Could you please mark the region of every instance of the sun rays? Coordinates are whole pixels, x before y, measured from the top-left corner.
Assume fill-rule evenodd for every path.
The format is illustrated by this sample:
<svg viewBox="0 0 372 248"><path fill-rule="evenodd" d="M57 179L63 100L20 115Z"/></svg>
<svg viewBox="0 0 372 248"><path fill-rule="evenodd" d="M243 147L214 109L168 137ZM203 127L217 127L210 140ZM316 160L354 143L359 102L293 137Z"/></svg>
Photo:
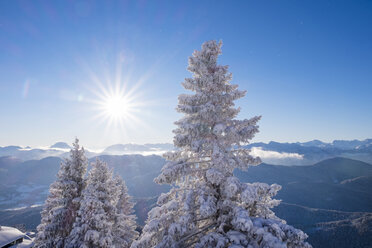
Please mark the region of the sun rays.
<svg viewBox="0 0 372 248"><path fill-rule="evenodd" d="M125 118L130 110L129 102L125 96L117 94L110 96L108 96L103 105L104 109L104 111L108 116L108 117L113 119L116 120L123 118Z"/></svg>
<svg viewBox="0 0 372 248"><path fill-rule="evenodd" d="M105 123L106 129L119 128L123 131L127 131L132 128L139 125L141 126L145 125L141 121L135 114L139 113L144 104L144 103L140 98L139 92L136 92L134 87L130 89L127 88L125 83L117 82L114 87L109 82L105 87L101 84L99 88L93 91L97 98L96 100L92 101L94 109L98 112L94 117L95 119Z"/></svg>
<svg viewBox="0 0 372 248"><path fill-rule="evenodd" d="M76 60L80 68L86 75L80 79L85 92L83 104L88 118L87 123L90 123L88 128L101 137L102 142L111 143L136 142L145 142L149 135L156 135L158 130L154 127L154 123L158 122L159 116L155 113L154 109L164 105L167 101L155 97L157 92L153 92L154 78L154 74L158 73L158 68L169 61L169 55L157 58L153 63L144 65L137 62L131 52L109 51L100 51L92 56L89 60L82 56L78 56ZM136 67L141 65L141 69Z"/></svg>
<svg viewBox="0 0 372 248"><path fill-rule="evenodd" d="M115 69L114 77L110 77L109 68L103 68L103 74L93 70L85 64L84 66L88 74L89 82L86 86L89 92L91 93L89 99L85 99L94 113L92 122L99 126L104 126L104 136L115 136L115 137L119 136L125 139L132 133L149 128L140 118L141 113L146 104L143 98L143 90L140 89L141 79L136 81L131 78L130 70L124 70L122 66L122 62L121 60L117 62Z"/></svg>

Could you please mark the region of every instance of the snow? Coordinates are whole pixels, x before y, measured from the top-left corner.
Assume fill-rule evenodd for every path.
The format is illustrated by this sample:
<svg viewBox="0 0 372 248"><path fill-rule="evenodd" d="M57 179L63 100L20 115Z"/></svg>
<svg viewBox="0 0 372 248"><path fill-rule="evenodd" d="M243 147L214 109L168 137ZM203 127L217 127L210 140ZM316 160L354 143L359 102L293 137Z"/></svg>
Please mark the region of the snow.
<svg viewBox="0 0 372 248"><path fill-rule="evenodd" d="M23 237L25 234L15 228L3 226L1 226L0 233L0 247L4 246L11 242Z"/></svg>
<svg viewBox="0 0 372 248"><path fill-rule="evenodd" d="M17 245L11 247L20 247L25 248L32 247L33 244L32 239L29 238L24 236L26 235L17 229L12 227L2 226L0 228L0 247L2 247L12 242L21 238L23 238L23 242Z"/></svg>
<svg viewBox="0 0 372 248"><path fill-rule="evenodd" d="M208 41L203 44L201 51L195 51L189 59L188 70L193 74L193 78L188 78L182 83L185 88L194 92L194 94L180 94L177 110L185 115L175 123L177 127L174 131L174 145L179 149L163 155L168 161L163 168L161 173L154 181L160 184L170 184L174 187L166 194L162 194L158 199L157 206L149 212L147 223L139 239L133 243L133 248L162 247L300 247L312 247L304 241L307 237L303 232L285 224L285 222L279 219L271 209L281 202L272 198L281 187L277 184L269 185L262 183L243 184L232 174L235 168L246 169L261 162L260 158L253 156L249 149L244 148L258 131L259 115L250 119L239 120L235 119L241 109L235 107L234 101L244 96L246 91L237 90L238 86L230 83L233 75L227 71L228 67L217 64L217 58L221 53L222 42Z"/></svg>
<svg viewBox="0 0 372 248"><path fill-rule="evenodd" d="M33 208L40 207L44 204L40 203L39 204L35 204L28 206L22 206L14 208L5 209L4 211L14 211L21 210L29 208Z"/></svg>
<svg viewBox="0 0 372 248"><path fill-rule="evenodd" d="M113 178L113 172L108 168L107 164L101 161L97 158L96 162L91 164L93 168L89 171L87 179L85 178L88 162L86 158L84 149L79 146L77 138L70 152L70 156L63 161L57 176L57 180L51 184L48 197L45 203L42 213L42 219L40 224L37 228L37 233L35 243L36 247L64 247L68 248L77 247L116 247L129 248L132 242L137 236L135 218L133 214L133 204L128 194L128 190L123 180L119 177ZM35 204L30 207L39 206Z"/></svg>
<svg viewBox="0 0 372 248"><path fill-rule="evenodd" d="M77 138L70 152L70 157L64 160L57 175L57 180L50 187L50 192L41 213L42 218L40 224L37 228L38 232L35 241L36 246L57 247L63 247L66 239L70 232L78 210L79 209L81 193L85 185L84 175L85 175L87 167L87 161L84 149L79 146Z"/></svg>
<svg viewBox="0 0 372 248"><path fill-rule="evenodd" d="M122 247L126 248L130 246L132 242L137 236L135 218L132 214L133 205L130 201L124 181L120 177L113 178L112 171L108 169L107 164L97 159L93 164L87 180L87 185L82 194L81 202L73 228L66 241L66 247Z"/></svg>
<svg viewBox="0 0 372 248"><path fill-rule="evenodd" d="M35 205L41 204L48 192L48 187L44 185L28 184L24 184L20 185L2 185L4 194L0 198L0 209L7 210L17 210L26 208Z"/></svg>

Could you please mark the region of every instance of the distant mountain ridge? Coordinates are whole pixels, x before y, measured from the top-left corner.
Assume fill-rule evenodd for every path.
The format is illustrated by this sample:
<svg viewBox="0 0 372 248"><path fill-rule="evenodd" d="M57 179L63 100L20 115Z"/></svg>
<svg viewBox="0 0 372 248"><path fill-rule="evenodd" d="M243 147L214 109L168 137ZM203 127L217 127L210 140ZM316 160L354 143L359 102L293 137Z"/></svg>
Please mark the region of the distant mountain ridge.
<svg viewBox="0 0 372 248"><path fill-rule="evenodd" d="M310 235L309 241L315 247L335 247L339 248L364 247L372 242L372 191L372 165L359 161L340 157L325 160L310 166L285 166L265 164L251 167L246 171L235 170L234 174L244 182L250 182L278 183L283 187L275 198L284 202L274 209L278 217L287 220L289 224L302 229ZM39 160L32 160L24 162L11 157L1 157L0 162L0 223L10 225L25 223L28 228L35 228L40 221L40 204L43 204L48 193L49 184L53 182L60 166L61 158L55 157L50 157ZM165 162L164 158L154 155L150 156L134 155L100 155L100 159L107 162L114 171L125 179L130 193L136 201L135 209L139 224L143 225L149 211L156 203L157 198L161 193L169 191L169 185L157 185L152 181L158 175Z"/></svg>
<svg viewBox="0 0 372 248"><path fill-rule="evenodd" d="M71 149L71 146L64 142L58 142L53 145L49 147L51 148L55 148L66 149Z"/></svg>
<svg viewBox="0 0 372 248"><path fill-rule="evenodd" d="M141 145L137 144L133 144L129 143L131 144L120 144L112 145L108 147L103 150L102 154L108 154L119 153L116 155L119 155L126 152L148 152L155 151L153 152L162 151L169 151L174 149L174 147L172 144L166 143L147 144Z"/></svg>
<svg viewBox="0 0 372 248"><path fill-rule="evenodd" d="M247 148L251 148L254 153L258 147L261 149L257 155L261 155L262 160L267 163L282 165L310 165L326 159L337 157L344 157L363 161L368 163L372 163L372 139L366 139L361 141L357 140L353 140L349 141L345 140L336 140L331 143L327 143L317 140L302 143L298 142L294 143L281 143L272 141L268 143L253 143L246 146ZM290 155L297 154L296 159L286 160L284 159L287 157L279 155ZM270 151L274 151L278 154L271 157Z"/></svg>
<svg viewBox="0 0 372 248"><path fill-rule="evenodd" d="M291 224L305 231L309 236L308 242L314 247L335 248L358 248L371 247L370 245L372 241L372 213L360 212L350 212L320 209L306 207L294 204L290 204L282 202L279 206L274 208L276 215Z"/></svg>
<svg viewBox="0 0 372 248"><path fill-rule="evenodd" d="M315 208L330 209L342 211L353 211L372 212L372 193L370 189L372 185L372 165L360 161L344 158L331 158L309 166L284 166L265 164L251 167L246 171L237 170L233 173L243 182L262 182L270 184L275 183L280 184L282 188L277 197L285 202ZM11 208L15 203L7 201L16 196L11 192L15 190L25 197L23 186L19 189L17 185L31 185L27 192L34 195L29 200L31 205L43 201L39 185L43 185L44 191L54 181L62 160L57 157L49 157L39 160L32 160L24 162L7 158L0 158L0 192L2 192L0 208ZM109 166L113 168L115 172L122 176L128 185L129 191L134 197L153 197L169 189L169 185L158 185L153 182L154 178L159 175L161 169L165 163L165 159L159 156L125 155L99 155L100 159L107 162ZM21 198L16 198L17 202L23 202ZM91 157L90 161L96 159Z"/></svg>
<svg viewBox="0 0 372 248"><path fill-rule="evenodd" d="M359 150L368 149L368 151L372 151L372 139L358 140L335 140L330 143L323 142L319 140L314 140L306 142L297 142L291 143L285 142L283 143L272 141L268 143L253 143L247 146L250 147L258 147L256 146L274 149L283 148L281 149L289 148L293 149L297 147L313 147L325 149L329 149L350 150Z"/></svg>
<svg viewBox="0 0 372 248"><path fill-rule="evenodd" d="M366 139L364 140L336 140L330 143L326 143L319 140L314 140L306 142L283 143L272 141L268 143L253 143L244 147L251 149L252 156L260 156L264 163L280 165L310 165L326 159L337 157L344 157L363 161L368 163L372 163L372 139ZM12 146L0 147L0 156L11 156L24 161L35 159L41 159L50 156L65 158L70 147L66 142L58 142L47 148L23 148L19 146ZM88 158L100 155L118 155L131 154L154 155L160 155L168 151L174 150L174 146L169 143L141 144L117 144L106 147L102 152L86 150L86 154Z"/></svg>
<svg viewBox="0 0 372 248"><path fill-rule="evenodd" d="M345 158L333 158L325 160L313 165L305 166L284 166L264 164L249 168L247 172L238 170L233 173L242 181L247 182L262 182L270 184L277 183L283 187L279 192L276 198L281 199L285 202L313 208L329 209L343 211L351 211L372 212L372 194L370 187L372 184L372 165L364 162Z"/></svg>

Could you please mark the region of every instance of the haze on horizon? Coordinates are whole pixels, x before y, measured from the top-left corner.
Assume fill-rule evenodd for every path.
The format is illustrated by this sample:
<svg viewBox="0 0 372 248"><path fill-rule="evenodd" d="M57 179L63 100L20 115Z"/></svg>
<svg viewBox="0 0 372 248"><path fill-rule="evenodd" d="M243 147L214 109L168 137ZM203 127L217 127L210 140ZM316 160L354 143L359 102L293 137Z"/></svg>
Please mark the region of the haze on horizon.
<svg viewBox="0 0 372 248"><path fill-rule="evenodd" d="M228 2L220 1L78 1L74 2L56 1L0 1L0 135L0 146L14 145L29 146L49 146L59 141L71 143L76 135L85 147L100 148L119 143L171 143L173 135L174 122L181 117L175 110L178 95L185 92L180 83L191 75L187 70L187 60L194 50L198 50L204 41L214 39L223 41L222 54L218 63L229 65L235 83L248 92L246 97L237 102L242 109L239 118L248 118L261 114L260 132L253 141L303 142L318 139L325 142L341 139L351 140L371 138L372 130L372 28L372 1L274 1L241 1Z"/></svg>

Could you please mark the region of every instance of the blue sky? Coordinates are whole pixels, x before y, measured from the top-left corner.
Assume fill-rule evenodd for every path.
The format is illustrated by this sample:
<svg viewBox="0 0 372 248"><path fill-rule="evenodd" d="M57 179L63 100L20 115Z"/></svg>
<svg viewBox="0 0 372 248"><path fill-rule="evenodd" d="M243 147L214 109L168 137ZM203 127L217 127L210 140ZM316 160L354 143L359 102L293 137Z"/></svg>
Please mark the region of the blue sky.
<svg viewBox="0 0 372 248"><path fill-rule="evenodd" d="M282 1L267 1L0 1L0 146L13 145L47 146L57 141L71 142L76 135L84 146L97 148L116 143L141 143L172 142L174 123L180 116L175 110L178 95L185 92L180 84L190 73L186 70L188 57L208 39L222 40L224 44L220 63L229 65L234 77L233 82L248 91L246 97L236 103L243 108L239 118L247 118L261 114L260 132L253 141L266 141L274 140L282 142L305 141L315 139L326 141L337 139L363 139L372 137L372 1ZM121 126L97 115L102 111L96 102L102 94L99 84L106 88L118 81L133 97L132 118L127 118Z"/></svg>

